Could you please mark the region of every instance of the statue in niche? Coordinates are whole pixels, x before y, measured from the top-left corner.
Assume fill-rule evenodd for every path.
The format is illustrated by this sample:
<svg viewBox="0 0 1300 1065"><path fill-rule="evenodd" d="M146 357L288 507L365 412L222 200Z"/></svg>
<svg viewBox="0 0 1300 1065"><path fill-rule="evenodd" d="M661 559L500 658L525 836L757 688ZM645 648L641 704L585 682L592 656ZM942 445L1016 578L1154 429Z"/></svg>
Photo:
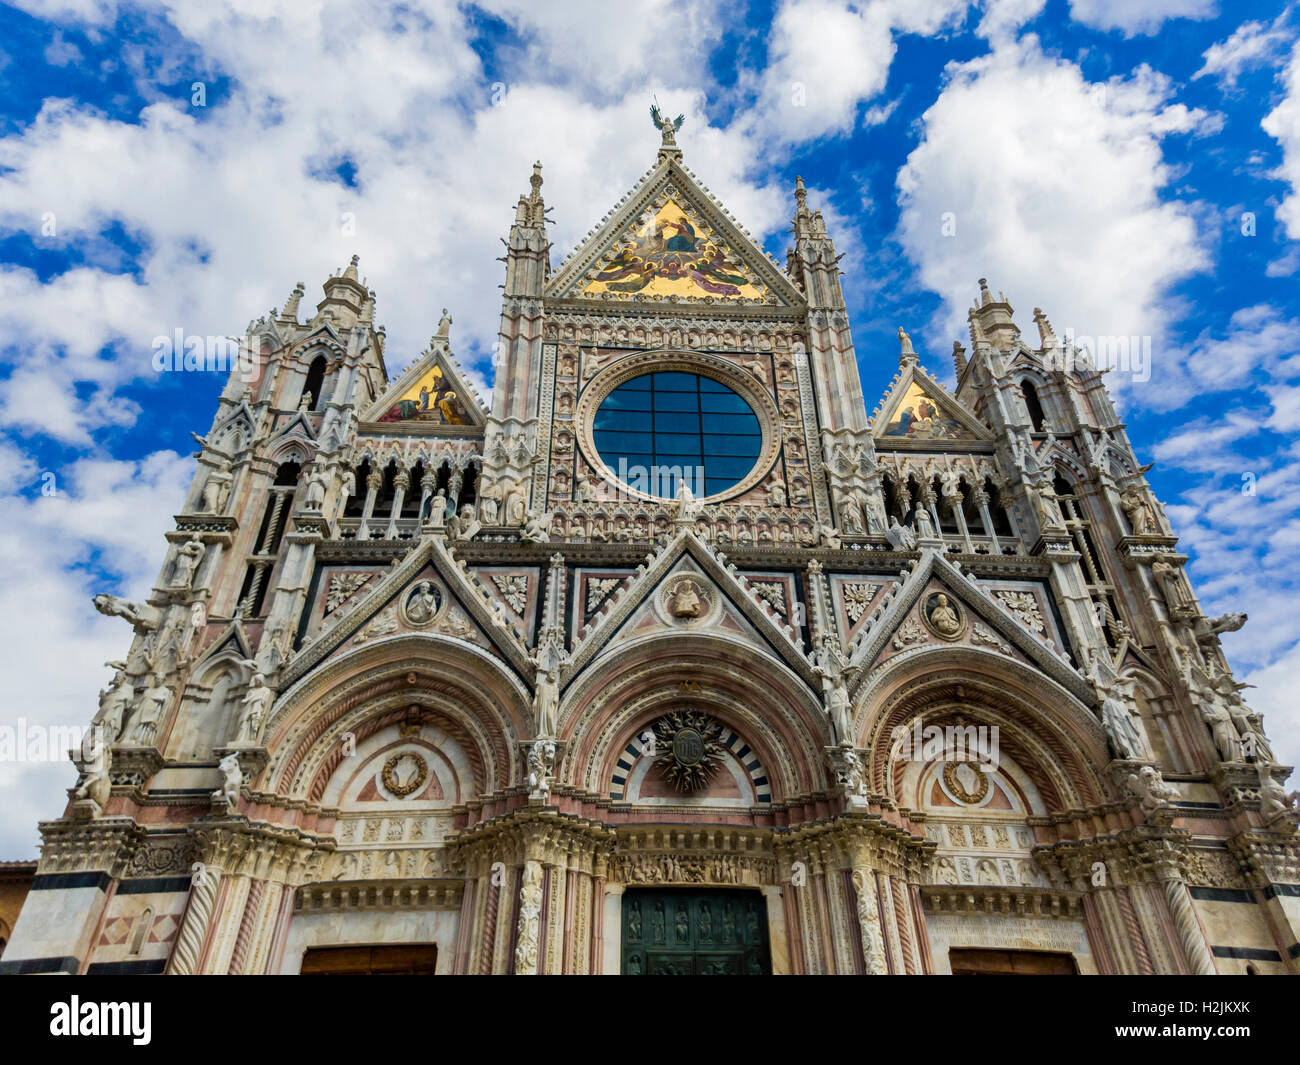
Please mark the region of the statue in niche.
<svg viewBox="0 0 1300 1065"><path fill-rule="evenodd" d="M229 496L232 484L232 476L224 465L212 470L205 481L200 498L200 509L206 513L217 514L223 513Z"/></svg>
<svg viewBox="0 0 1300 1065"><path fill-rule="evenodd" d="M1128 703L1120 698L1120 684L1107 682L1095 676L1093 682L1101 701L1101 715L1103 727L1117 756L1122 759L1147 760L1150 756L1144 739L1135 721Z"/></svg>
<svg viewBox="0 0 1300 1065"><path fill-rule="evenodd" d="M309 473L306 488L306 497L302 508L307 511L320 512L323 506L328 485L328 475L319 463L314 463Z"/></svg>
<svg viewBox="0 0 1300 1065"><path fill-rule="evenodd" d="M94 723L103 730L105 741L109 744L115 743L121 734L126 713L136 692L125 673L125 663L105 663L115 669L116 674L110 686L100 693L99 708Z"/></svg>
<svg viewBox="0 0 1300 1065"><path fill-rule="evenodd" d="M501 489L495 482L490 482L482 487L479 493L479 502L483 525L493 525L497 524L500 503Z"/></svg>
<svg viewBox="0 0 1300 1065"><path fill-rule="evenodd" d="M1137 484L1130 484L1120 496L1120 505L1128 519L1134 536L1150 535L1156 532L1154 516L1140 489Z"/></svg>
<svg viewBox="0 0 1300 1065"><path fill-rule="evenodd" d="M190 588L198 565L204 554L204 548L197 532L181 545L178 549L173 568L170 584L171 588Z"/></svg>
<svg viewBox="0 0 1300 1065"><path fill-rule="evenodd" d="M273 692L266 684L262 673L254 672L247 691L242 701L239 721L236 734L240 742L255 742L263 719L273 697Z"/></svg>
<svg viewBox="0 0 1300 1065"><path fill-rule="evenodd" d="M164 682L164 675L160 672L155 672L152 676L152 683L142 694L132 733L133 742L140 745L152 745L156 740L158 724L172 696L172 691Z"/></svg>

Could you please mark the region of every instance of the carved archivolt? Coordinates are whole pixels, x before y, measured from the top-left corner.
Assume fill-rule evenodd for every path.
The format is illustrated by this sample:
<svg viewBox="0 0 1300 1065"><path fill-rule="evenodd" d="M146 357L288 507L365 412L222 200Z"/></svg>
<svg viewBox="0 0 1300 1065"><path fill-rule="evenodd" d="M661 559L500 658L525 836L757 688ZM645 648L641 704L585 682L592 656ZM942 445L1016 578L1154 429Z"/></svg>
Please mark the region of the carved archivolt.
<svg viewBox="0 0 1300 1065"><path fill-rule="evenodd" d="M750 647L740 648L712 636L693 634L687 637L663 636L616 649L608 658L594 662L567 693L560 714L560 734L569 741L563 779L598 795L607 787L616 757L637 726L686 701L713 714L751 742L769 773L774 801L827 787L822 751L830 737L820 702L778 662Z"/></svg>
<svg viewBox="0 0 1300 1065"><path fill-rule="evenodd" d="M489 792L514 782L517 769L517 744L529 728L529 698L522 682L508 674L502 665L485 652L464 642L425 635L363 647L347 654L300 681L274 707L264 733L271 760L263 778L276 793L298 795L316 775L316 767L341 745L344 733L362 728L370 717L412 704L434 708L465 730L467 746L478 751L484 765L482 789Z"/></svg>
<svg viewBox="0 0 1300 1065"><path fill-rule="evenodd" d="M1079 808L1103 801L1111 789L1098 773L1109 761L1103 732L1092 713L1047 679L1006 657L966 648L946 647L938 651L922 652L907 661L892 660L856 699L855 734L865 736L864 745L872 751L871 790L894 796L896 764L890 759L894 728L911 728L915 718L937 725L960 714L972 725L998 726L1000 747L1025 770L1052 810Z"/></svg>

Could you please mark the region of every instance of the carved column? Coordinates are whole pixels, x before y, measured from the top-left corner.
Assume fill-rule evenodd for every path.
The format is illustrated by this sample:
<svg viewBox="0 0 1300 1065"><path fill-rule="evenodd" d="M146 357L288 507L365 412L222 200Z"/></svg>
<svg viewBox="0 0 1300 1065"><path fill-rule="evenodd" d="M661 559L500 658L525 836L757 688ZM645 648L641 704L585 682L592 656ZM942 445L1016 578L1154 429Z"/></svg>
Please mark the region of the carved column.
<svg viewBox="0 0 1300 1065"><path fill-rule="evenodd" d="M535 975L538 970L540 943L540 922L542 907L543 879L543 866L539 861L531 860L524 863L519 896L520 901L516 940L514 972L518 975Z"/></svg>
<svg viewBox="0 0 1300 1065"><path fill-rule="evenodd" d="M855 893L855 903L859 934L861 939L865 971L866 975L886 975L888 971L885 955L883 931L881 925L874 871L859 865L852 870L851 878Z"/></svg>
<svg viewBox="0 0 1300 1065"><path fill-rule="evenodd" d="M1162 885L1167 903L1186 958L1195 975L1216 975L1217 971L1205 939L1204 933L1196 916L1186 883L1176 874L1163 876Z"/></svg>
<svg viewBox="0 0 1300 1065"><path fill-rule="evenodd" d="M383 475L381 471L372 469L366 479L367 492L360 525L357 532L357 540L366 540L369 535L369 523L373 515L376 499L383 482Z"/></svg>
<svg viewBox="0 0 1300 1065"><path fill-rule="evenodd" d="M402 469L397 472L394 481L395 489L386 535L387 539L398 539L398 527L397 523L400 516L405 494L409 486L410 476L408 470Z"/></svg>

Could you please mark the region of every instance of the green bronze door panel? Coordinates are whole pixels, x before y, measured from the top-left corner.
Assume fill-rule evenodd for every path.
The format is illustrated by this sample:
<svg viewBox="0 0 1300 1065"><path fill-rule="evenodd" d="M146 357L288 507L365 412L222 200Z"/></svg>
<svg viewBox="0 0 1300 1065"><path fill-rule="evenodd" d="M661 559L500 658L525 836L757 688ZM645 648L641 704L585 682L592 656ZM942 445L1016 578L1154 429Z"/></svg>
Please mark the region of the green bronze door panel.
<svg viewBox="0 0 1300 1065"><path fill-rule="evenodd" d="M622 970L625 975L762 975L770 972L765 898L759 892L727 890L629 889L622 898Z"/></svg>

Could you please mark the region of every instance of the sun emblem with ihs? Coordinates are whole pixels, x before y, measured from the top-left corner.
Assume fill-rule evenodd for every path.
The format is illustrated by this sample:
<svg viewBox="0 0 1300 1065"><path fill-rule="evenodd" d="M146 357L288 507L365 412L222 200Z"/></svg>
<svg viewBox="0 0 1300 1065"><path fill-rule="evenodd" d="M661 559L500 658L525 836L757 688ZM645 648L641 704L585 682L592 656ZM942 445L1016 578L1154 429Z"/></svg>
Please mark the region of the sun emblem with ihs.
<svg viewBox="0 0 1300 1065"><path fill-rule="evenodd" d="M662 770L664 779L681 792L694 792L706 788L716 772L723 748L719 739L721 724L705 713L689 710L671 711L653 725L658 756L655 763Z"/></svg>

